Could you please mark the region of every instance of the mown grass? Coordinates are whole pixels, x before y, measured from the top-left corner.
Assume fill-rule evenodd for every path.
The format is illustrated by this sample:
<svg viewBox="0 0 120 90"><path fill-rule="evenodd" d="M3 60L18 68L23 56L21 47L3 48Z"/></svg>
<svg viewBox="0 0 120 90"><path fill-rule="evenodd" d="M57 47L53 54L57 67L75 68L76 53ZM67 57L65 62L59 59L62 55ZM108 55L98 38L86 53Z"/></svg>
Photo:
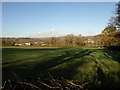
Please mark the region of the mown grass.
<svg viewBox="0 0 120 90"><path fill-rule="evenodd" d="M69 80L79 80L83 79L83 78L91 81L96 82L95 80L100 78L102 79L101 75L111 76L108 79L113 78L113 80L118 80L115 82L119 83L119 79L118 75L120 72L119 70L120 52L113 51L109 50L101 49L91 49L79 48L73 49L75 48L10 48L6 47L8 48L2 48L2 56L3 82L7 80L15 81L16 79L19 80L29 80L27 81L33 80L37 78L45 79L49 78L48 75L48 71L55 79L59 79L62 77ZM97 74L101 74L100 76Z"/></svg>

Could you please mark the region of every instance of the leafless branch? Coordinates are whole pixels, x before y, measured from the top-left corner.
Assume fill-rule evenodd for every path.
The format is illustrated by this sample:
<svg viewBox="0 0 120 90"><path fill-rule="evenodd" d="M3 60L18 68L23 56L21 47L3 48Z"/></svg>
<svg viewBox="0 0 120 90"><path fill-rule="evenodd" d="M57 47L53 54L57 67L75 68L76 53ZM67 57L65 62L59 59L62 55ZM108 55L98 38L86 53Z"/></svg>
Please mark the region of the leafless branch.
<svg viewBox="0 0 120 90"><path fill-rule="evenodd" d="M28 85L32 87L33 88L37 88L35 89L42 90L40 88L30 83L22 82L17 82L20 84L24 85Z"/></svg>
<svg viewBox="0 0 120 90"><path fill-rule="evenodd" d="M52 87L41 81L38 81L38 82L51 89L62 89L59 87Z"/></svg>

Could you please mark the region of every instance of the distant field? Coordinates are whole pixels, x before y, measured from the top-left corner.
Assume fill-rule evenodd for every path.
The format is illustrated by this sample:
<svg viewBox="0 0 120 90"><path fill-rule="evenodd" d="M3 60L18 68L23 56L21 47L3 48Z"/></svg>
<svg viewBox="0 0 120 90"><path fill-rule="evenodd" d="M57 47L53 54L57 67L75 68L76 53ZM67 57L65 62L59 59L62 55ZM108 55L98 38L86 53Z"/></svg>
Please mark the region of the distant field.
<svg viewBox="0 0 120 90"><path fill-rule="evenodd" d="M110 73L114 73L112 74L117 75L119 72L120 52L114 52L109 50L99 49L92 49L78 48L74 49L70 48L22 48L24 47L20 48L14 47L15 48L6 47L8 48L3 47L5 48L2 48L2 57L3 77L3 81L8 80L13 80L13 81L17 79L24 80L22 79L30 80L40 77L41 79L46 78L48 78L48 71L54 78L58 78L62 77L66 79L79 79L83 78L84 75L88 76L88 78L91 77L91 78L96 76L98 72L97 73L98 66L105 74Z"/></svg>

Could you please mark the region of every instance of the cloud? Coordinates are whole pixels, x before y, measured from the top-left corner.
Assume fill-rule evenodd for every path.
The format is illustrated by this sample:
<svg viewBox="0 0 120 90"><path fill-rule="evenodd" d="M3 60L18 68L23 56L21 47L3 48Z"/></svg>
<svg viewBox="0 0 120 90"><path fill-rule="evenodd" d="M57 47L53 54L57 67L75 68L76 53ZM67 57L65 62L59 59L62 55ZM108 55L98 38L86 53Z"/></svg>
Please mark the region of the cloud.
<svg viewBox="0 0 120 90"><path fill-rule="evenodd" d="M53 32L57 30L55 28L50 28L52 29L49 31Z"/></svg>
<svg viewBox="0 0 120 90"><path fill-rule="evenodd" d="M49 31L45 32L38 32L36 35L35 33L35 37L55 37L59 36L57 30L55 28L51 28Z"/></svg>

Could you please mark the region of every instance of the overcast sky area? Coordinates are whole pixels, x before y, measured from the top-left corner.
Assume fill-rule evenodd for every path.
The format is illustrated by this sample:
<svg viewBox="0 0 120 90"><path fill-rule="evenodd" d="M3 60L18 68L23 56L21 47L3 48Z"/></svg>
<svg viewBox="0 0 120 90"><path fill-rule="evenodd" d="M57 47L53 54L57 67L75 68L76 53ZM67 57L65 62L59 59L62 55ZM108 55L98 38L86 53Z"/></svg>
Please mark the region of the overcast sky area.
<svg viewBox="0 0 120 90"><path fill-rule="evenodd" d="M2 36L5 37L9 37L7 36L14 37L26 37L31 36L29 37L40 36L57 36L62 35L74 33L73 34L91 35L95 35L101 33L101 32L107 25L108 21L110 18L110 17L114 16L116 2L15 2L3 2L2 5L2 31L3 29Z"/></svg>

